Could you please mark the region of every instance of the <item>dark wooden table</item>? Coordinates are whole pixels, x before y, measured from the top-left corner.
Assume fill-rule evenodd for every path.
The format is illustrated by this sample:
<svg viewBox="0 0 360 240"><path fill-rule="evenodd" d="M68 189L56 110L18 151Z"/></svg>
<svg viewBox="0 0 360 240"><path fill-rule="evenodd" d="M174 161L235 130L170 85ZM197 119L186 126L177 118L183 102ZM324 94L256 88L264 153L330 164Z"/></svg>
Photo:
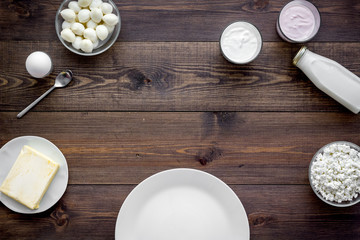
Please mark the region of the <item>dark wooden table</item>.
<svg viewBox="0 0 360 240"><path fill-rule="evenodd" d="M327 205L318 199L309 186L308 165L314 153L322 146L332 141L345 140L360 145L360 116L352 113L316 88L304 74L290 62L301 45L283 42L276 33L275 25L279 12L287 0L233 0L213 1L158 0L116 1L122 20L122 29L118 40L109 51L95 57L84 57L73 54L62 45L56 35L54 26L55 14L61 1L2 0L0 7L0 146L18 136L32 135L44 137L56 144L66 157L69 168L69 184L62 199L46 212L34 215L24 215L13 212L0 203L0 239L113 239L117 214L125 198L138 183L155 173L172 168L191 168L203 170L225 181L241 199L249 219L251 239L360 239L360 206L337 208ZM321 14L322 23L318 35L306 45L313 51L337 61L360 76L360 2L356 0L313 0ZM218 40L226 25L238 20L250 21L260 29L264 41L263 48L258 58L250 64L240 66L231 64L221 56ZM25 60L30 53L38 50L47 52L53 60L54 70L51 75L43 79L32 79L25 69ZM16 118L17 113L48 89L59 72L68 68L72 69L75 77L71 85L64 89L56 90L20 120Z"/></svg>

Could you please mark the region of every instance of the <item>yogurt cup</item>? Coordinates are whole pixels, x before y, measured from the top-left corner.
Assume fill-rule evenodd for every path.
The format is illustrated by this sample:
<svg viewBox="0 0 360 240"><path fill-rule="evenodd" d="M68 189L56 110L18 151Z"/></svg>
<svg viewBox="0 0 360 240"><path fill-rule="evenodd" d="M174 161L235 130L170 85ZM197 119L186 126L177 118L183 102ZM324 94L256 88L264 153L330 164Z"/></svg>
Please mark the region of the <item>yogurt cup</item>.
<svg viewBox="0 0 360 240"><path fill-rule="evenodd" d="M279 15L276 25L277 31L280 37L284 40L291 43L303 43L308 41L312 39L317 33L320 27L321 18L318 9L311 3L305 0L294 0L285 5L282 9Z"/></svg>
<svg viewBox="0 0 360 240"><path fill-rule="evenodd" d="M240 22L235 22L226 27L221 36L220 41L220 48L223 55L225 59L232 63L237 64L246 64L254 60L259 54L261 50L262 46L262 39L261 35L259 31L255 26L250 23L242 21L238 21Z"/></svg>

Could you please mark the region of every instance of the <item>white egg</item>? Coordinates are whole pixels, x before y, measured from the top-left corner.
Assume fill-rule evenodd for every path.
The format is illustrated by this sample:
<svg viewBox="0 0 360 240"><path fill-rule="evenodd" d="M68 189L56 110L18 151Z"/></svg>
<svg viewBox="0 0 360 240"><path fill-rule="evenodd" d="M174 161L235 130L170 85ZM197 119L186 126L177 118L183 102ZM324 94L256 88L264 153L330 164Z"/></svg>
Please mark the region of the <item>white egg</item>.
<svg viewBox="0 0 360 240"><path fill-rule="evenodd" d="M99 8L103 2L101 1L103 0L93 0L92 3L91 3L89 8L91 9L91 10L95 8Z"/></svg>
<svg viewBox="0 0 360 240"><path fill-rule="evenodd" d="M70 30L72 29L67 28L65 30L64 28L61 32L61 36L65 41L70 42L71 42L71 43L75 41L75 34Z"/></svg>
<svg viewBox="0 0 360 240"><path fill-rule="evenodd" d="M119 19L115 14L109 13L111 14L107 14L103 16L103 21L107 24L111 26L113 26L117 24L119 20Z"/></svg>
<svg viewBox="0 0 360 240"><path fill-rule="evenodd" d="M62 17L65 21L72 22L74 22L76 17L76 16L75 12L71 9L65 9L60 12L60 13Z"/></svg>
<svg viewBox="0 0 360 240"><path fill-rule="evenodd" d="M78 13L81 9L81 8L78 3L77 1L70 1L68 5L69 9L71 9L76 13Z"/></svg>
<svg viewBox="0 0 360 240"><path fill-rule="evenodd" d="M90 15L91 19L96 23L99 23L102 19L103 15L102 11L98 8L95 8L91 10Z"/></svg>
<svg viewBox="0 0 360 240"><path fill-rule="evenodd" d="M82 35L84 30L85 30L85 28L83 24L76 22L71 25L71 30L77 35Z"/></svg>
<svg viewBox="0 0 360 240"><path fill-rule="evenodd" d="M80 46L83 39L81 36L77 36L75 39L75 40L72 44L73 47L78 50L80 49Z"/></svg>
<svg viewBox="0 0 360 240"><path fill-rule="evenodd" d="M108 3L102 3L101 7L100 7L103 13L104 14L108 14L112 13L113 9L112 5Z"/></svg>
<svg viewBox="0 0 360 240"><path fill-rule="evenodd" d="M84 8L89 6L91 4L92 0L78 0L78 4L79 6Z"/></svg>
<svg viewBox="0 0 360 240"><path fill-rule="evenodd" d="M69 28L71 27L72 23L70 22L64 21L62 24L62 29Z"/></svg>
<svg viewBox="0 0 360 240"><path fill-rule="evenodd" d="M96 28L96 34L99 39L102 40L106 39L108 36L109 32L107 27L103 25L98 25Z"/></svg>
<svg viewBox="0 0 360 240"><path fill-rule="evenodd" d="M95 29L96 28L98 24L91 20L90 20L86 23L86 27L89 28Z"/></svg>
<svg viewBox="0 0 360 240"><path fill-rule="evenodd" d="M90 11L87 9L84 9L80 10L77 17L78 17L79 22L84 23L85 23L90 20Z"/></svg>
<svg viewBox="0 0 360 240"><path fill-rule="evenodd" d="M104 24L104 25L108 30L109 34L111 34L114 30L115 26L111 26L107 24Z"/></svg>
<svg viewBox="0 0 360 240"><path fill-rule="evenodd" d="M91 28L86 28L83 33L83 36L88 39L92 41L92 42L96 42L97 40L97 36L95 30Z"/></svg>
<svg viewBox="0 0 360 240"><path fill-rule="evenodd" d="M91 41L88 39L83 39L80 44L80 47L82 51L89 53L91 53L93 49L93 45L92 41Z"/></svg>
<svg viewBox="0 0 360 240"><path fill-rule="evenodd" d="M26 68L30 75L36 78L41 78L47 76L52 70L52 62L49 56L45 53L40 51L37 51L32 53L27 57L26 62Z"/></svg>

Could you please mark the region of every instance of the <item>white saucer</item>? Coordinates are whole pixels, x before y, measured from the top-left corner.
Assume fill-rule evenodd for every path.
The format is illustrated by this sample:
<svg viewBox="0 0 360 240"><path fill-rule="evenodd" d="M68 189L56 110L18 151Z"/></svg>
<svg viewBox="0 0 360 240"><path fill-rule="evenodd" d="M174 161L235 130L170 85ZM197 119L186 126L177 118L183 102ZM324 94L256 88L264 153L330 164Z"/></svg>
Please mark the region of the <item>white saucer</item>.
<svg viewBox="0 0 360 240"><path fill-rule="evenodd" d="M217 240L221 239L232 240L249 240L250 236L249 225L247 215L242 204L237 196L228 185L214 176L202 171L191 169L180 169L165 170L148 178L135 187L125 200L118 214L115 231L115 239L138 240L142 239L151 240L181 240L185 239L192 240Z"/></svg>
<svg viewBox="0 0 360 240"><path fill-rule="evenodd" d="M65 191L68 183L68 168L66 160L61 151L52 143L46 139L34 136L23 136L11 140L4 145L0 150L0 185L4 181L7 175L18 156L22 147L28 145L41 152L53 160L60 164L60 167L47 191L41 201L38 209L32 210L21 204L11 198L0 192L0 201L11 210L19 213L30 214L39 213L47 210L51 207L61 198Z"/></svg>

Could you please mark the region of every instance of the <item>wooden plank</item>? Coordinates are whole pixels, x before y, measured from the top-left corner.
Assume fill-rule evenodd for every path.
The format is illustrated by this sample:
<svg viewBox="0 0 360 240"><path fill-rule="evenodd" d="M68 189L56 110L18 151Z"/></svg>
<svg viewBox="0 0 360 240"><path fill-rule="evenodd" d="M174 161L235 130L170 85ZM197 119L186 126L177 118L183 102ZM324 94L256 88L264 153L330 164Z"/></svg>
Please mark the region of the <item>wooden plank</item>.
<svg viewBox="0 0 360 240"><path fill-rule="evenodd" d="M31 112L21 119L16 119L16 112L0 112L0 142L1 146L15 137L26 135L33 135L47 138L60 148L66 157L69 165L70 184L137 184L147 176L168 168L186 167L206 170L222 178L229 184L308 184L308 166L313 155L321 146L334 141L345 140L360 145L359 132L353 129L360 129L360 116L351 114L331 113L275 113L231 112L171 112L167 113L149 112L98 112L94 113L64 112L53 113Z"/></svg>
<svg viewBox="0 0 360 240"><path fill-rule="evenodd" d="M283 43L265 43L261 54L253 63L241 66L228 63L220 54L218 43L201 42L117 43L108 52L93 58L85 58L72 53L56 42L0 42L0 51L6 53L0 60L0 111L20 111L44 92L52 85L57 74L64 69L71 68L74 73L74 82L66 88L56 90L33 109L33 111L339 111L350 112L328 96L316 88L304 74L291 63L300 46ZM336 60L360 76L360 43L310 43L309 47L312 51ZM37 50L47 51L54 61L54 72L44 79L33 79L26 71L24 64L28 54Z"/></svg>
<svg viewBox="0 0 360 240"><path fill-rule="evenodd" d="M194 1L174 0L170 1L162 0L147 1L143 0L132 1L128 0L115 1L121 15L123 23L119 41L218 41L222 31L229 24L235 21L244 20L255 24L260 30L265 41L281 41L275 30L275 24L281 9L288 1L254 1L218 0L212 1L202 0ZM62 0L49 1L0 1L0 19L1 31L0 40L21 40L58 41L54 26L55 14ZM360 8L360 1L348 0L341 1L323 0L314 0L313 2L319 9L321 16L321 26L318 34L312 41L360 41L360 18L356 9ZM37 31L31 31L36 27Z"/></svg>
<svg viewBox="0 0 360 240"><path fill-rule="evenodd" d="M240 199L245 208L249 219L251 239L313 239L314 235L318 239L360 239L360 207L340 208L330 207L318 199L309 186L305 185L285 185L281 186L265 185L230 185ZM33 215L24 215L15 213L7 209L4 205L0 204L0 233L3 239L113 239L117 215L120 208L125 198L135 186L131 185L69 185L65 194L59 202L52 208L44 213Z"/></svg>

